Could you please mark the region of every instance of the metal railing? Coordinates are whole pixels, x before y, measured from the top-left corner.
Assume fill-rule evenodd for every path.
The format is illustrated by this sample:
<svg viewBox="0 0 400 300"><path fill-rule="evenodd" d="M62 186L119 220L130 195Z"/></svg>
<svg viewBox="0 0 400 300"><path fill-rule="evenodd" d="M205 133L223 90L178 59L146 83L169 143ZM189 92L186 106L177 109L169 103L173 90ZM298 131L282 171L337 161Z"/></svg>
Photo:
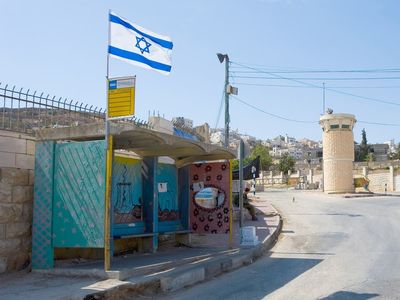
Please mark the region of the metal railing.
<svg viewBox="0 0 400 300"><path fill-rule="evenodd" d="M81 102L65 98L47 95L42 92L20 89L16 88L16 86L4 85L0 81L0 129L14 131L34 135L36 130L46 128L67 127L99 122L104 122L105 118L105 109L93 105L85 104ZM117 121L120 122L132 122L141 127L151 128L150 124L134 117L133 118Z"/></svg>

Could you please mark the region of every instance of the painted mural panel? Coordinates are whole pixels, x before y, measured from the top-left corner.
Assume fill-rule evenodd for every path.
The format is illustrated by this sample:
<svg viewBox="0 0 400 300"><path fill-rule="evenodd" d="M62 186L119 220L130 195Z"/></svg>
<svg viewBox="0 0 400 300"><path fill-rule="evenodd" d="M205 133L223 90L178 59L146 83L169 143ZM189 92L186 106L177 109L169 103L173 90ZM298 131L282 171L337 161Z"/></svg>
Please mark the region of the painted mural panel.
<svg viewBox="0 0 400 300"><path fill-rule="evenodd" d="M76 142L57 144L55 154L54 190L53 211L53 247L104 247L104 206L105 184L105 145L104 141L91 141L89 142Z"/></svg>
<svg viewBox="0 0 400 300"><path fill-rule="evenodd" d="M32 243L32 269L43 269L52 268L54 265L53 261L54 253L52 243L52 222L53 188L54 154L55 145L53 141L46 142L36 142L35 161L35 172L33 214Z"/></svg>
<svg viewBox="0 0 400 300"><path fill-rule="evenodd" d="M225 162L219 162L217 163L207 163L191 165L190 168L190 222L191 230L198 233L209 233L213 234L220 233L229 233L230 192L231 177L230 164Z"/></svg>
<svg viewBox="0 0 400 300"><path fill-rule="evenodd" d="M179 213L177 185L177 169L175 165L169 164L165 164L159 163L157 169L157 184L158 192L159 214L159 222L168 221L175 221L179 219Z"/></svg>
<svg viewBox="0 0 400 300"><path fill-rule="evenodd" d="M141 160L117 156L114 158L113 169L112 191L113 215L113 220L114 224L124 224L128 223L139 222L143 220L142 199L142 189Z"/></svg>

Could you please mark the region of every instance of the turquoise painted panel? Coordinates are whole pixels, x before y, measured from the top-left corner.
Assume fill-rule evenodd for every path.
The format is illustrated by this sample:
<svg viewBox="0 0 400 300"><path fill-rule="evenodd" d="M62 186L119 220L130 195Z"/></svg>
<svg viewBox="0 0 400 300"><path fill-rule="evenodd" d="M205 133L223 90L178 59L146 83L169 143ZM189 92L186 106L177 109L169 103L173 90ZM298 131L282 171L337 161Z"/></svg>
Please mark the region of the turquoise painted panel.
<svg viewBox="0 0 400 300"><path fill-rule="evenodd" d="M159 213L159 221L171 221L179 219L178 212L179 209L178 204L177 181L177 169L175 165L169 164L158 164L156 177L158 193Z"/></svg>
<svg viewBox="0 0 400 300"><path fill-rule="evenodd" d="M141 169L142 167L141 160L124 157L115 156L113 163L112 196L111 194L113 209L113 224L123 224L142 221L142 180Z"/></svg>
<svg viewBox="0 0 400 300"><path fill-rule="evenodd" d="M89 247L100 248L104 247L104 206L105 184L105 141L91 141L89 142L76 142L56 144L55 162L53 216L53 241L54 247Z"/></svg>
<svg viewBox="0 0 400 300"><path fill-rule="evenodd" d="M161 233L171 232L183 230L184 228L179 220L176 221L164 221L159 223L159 227L158 232Z"/></svg>
<svg viewBox="0 0 400 300"><path fill-rule="evenodd" d="M54 258L52 240L52 211L53 189L54 152L54 142L36 142L35 161L34 197L33 210L32 245L32 269L44 269L53 268L54 264Z"/></svg>
<svg viewBox="0 0 400 300"><path fill-rule="evenodd" d="M143 168L143 190L145 225L145 231L150 232L157 233L159 224L157 215L159 210L158 209L158 201L157 184L156 180L158 164L158 157L147 157L142 160ZM158 246L158 236L154 234L152 242L153 253L157 250Z"/></svg>

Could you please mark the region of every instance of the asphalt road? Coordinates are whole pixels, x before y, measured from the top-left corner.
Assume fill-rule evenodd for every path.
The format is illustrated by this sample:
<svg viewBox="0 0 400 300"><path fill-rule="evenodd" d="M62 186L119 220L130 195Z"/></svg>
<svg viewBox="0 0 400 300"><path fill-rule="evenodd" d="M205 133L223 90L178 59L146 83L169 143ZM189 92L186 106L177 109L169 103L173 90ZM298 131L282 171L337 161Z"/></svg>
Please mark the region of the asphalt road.
<svg viewBox="0 0 400 300"><path fill-rule="evenodd" d="M338 196L329 196L316 192L284 191L269 191L259 195L267 199L279 210L284 218L283 230L278 242L270 252L253 264L218 277L212 280L159 298L162 299L191 299L195 300L208 299L354 299L358 300L371 299L400 299L400 197L376 197L344 199Z"/></svg>

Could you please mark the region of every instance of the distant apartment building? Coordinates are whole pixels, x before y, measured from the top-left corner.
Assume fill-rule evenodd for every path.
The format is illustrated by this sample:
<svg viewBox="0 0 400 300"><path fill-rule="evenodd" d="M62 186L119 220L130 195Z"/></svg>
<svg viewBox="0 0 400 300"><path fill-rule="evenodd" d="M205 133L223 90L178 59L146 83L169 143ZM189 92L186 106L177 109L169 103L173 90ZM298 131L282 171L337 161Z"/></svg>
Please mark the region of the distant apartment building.
<svg viewBox="0 0 400 300"><path fill-rule="evenodd" d="M193 128L193 120L187 118L181 117L174 117L173 119L172 117L172 122L175 124L183 126L190 128Z"/></svg>
<svg viewBox="0 0 400 300"><path fill-rule="evenodd" d="M371 144L370 147L370 152L373 153L374 157L376 161L385 161L388 159L389 149L389 145L385 144Z"/></svg>
<svg viewBox="0 0 400 300"><path fill-rule="evenodd" d="M274 138L270 141L271 147L283 147L285 144L284 137L280 135Z"/></svg>
<svg viewBox="0 0 400 300"><path fill-rule="evenodd" d="M322 147L320 148L312 148L306 149L308 150L303 153L303 159L305 163L312 164L317 164L322 163L323 151Z"/></svg>
<svg viewBox="0 0 400 300"><path fill-rule="evenodd" d="M266 147L271 148L271 141L269 140L263 140L262 139L261 144Z"/></svg>
<svg viewBox="0 0 400 300"><path fill-rule="evenodd" d="M298 141L300 144L309 148L322 148L322 141L317 142L306 138L304 138Z"/></svg>
<svg viewBox="0 0 400 300"><path fill-rule="evenodd" d="M373 154L373 159L376 161L384 161L388 160L390 152L390 149L388 144L384 143L382 144L368 144L370 153ZM355 151L356 153L360 151L360 145L358 144L356 145L355 146Z"/></svg>
<svg viewBox="0 0 400 300"><path fill-rule="evenodd" d="M212 131L210 136L210 140L211 144L215 144L222 145L224 143L225 135L223 131L222 130L220 131Z"/></svg>
<svg viewBox="0 0 400 300"><path fill-rule="evenodd" d="M169 134L176 135L180 136L187 139L198 140L202 141L206 143L210 143L210 129L207 123L193 128L193 121L182 117L174 118L175 121L171 121L159 116L149 116L148 121L152 126L153 130Z"/></svg>
<svg viewBox="0 0 400 300"><path fill-rule="evenodd" d="M282 148L279 146L273 146L271 150L269 151L269 155L273 157L281 157L284 153L288 153L288 149Z"/></svg>
<svg viewBox="0 0 400 300"><path fill-rule="evenodd" d="M303 156L303 150L299 148L294 147L292 148L288 148L289 152L288 152L290 156L294 158L296 160L300 160Z"/></svg>
<svg viewBox="0 0 400 300"><path fill-rule="evenodd" d="M296 139L294 137L290 137L286 134L284 138L284 142L287 144L291 144L296 143Z"/></svg>

